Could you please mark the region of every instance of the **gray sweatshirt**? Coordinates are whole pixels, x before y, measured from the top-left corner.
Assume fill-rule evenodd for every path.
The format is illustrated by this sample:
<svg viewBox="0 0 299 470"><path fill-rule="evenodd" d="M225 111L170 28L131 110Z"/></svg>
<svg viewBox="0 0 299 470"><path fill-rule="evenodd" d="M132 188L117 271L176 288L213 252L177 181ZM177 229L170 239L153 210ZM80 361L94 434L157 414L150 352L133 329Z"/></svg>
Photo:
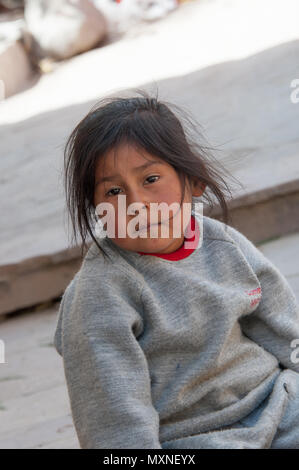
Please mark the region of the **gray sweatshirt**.
<svg viewBox="0 0 299 470"><path fill-rule="evenodd" d="M188 439L224 428L248 415L269 395L284 368L299 372L299 364L292 360L292 340L299 338L299 307L294 294L285 278L251 241L235 229L209 217L195 215L202 228L202 239L197 248L186 258L173 261L154 256L147 256L120 248L107 237L98 240L110 259L104 259L95 243L91 245L79 270L64 292L60 306L54 340L55 349L62 356L73 420L81 448L86 449L136 449L189 448ZM272 419L266 424L270 435L274 434L280 418L279 404L272 403ZM183 447L179 447L181 438L185 438Z"/></svg>

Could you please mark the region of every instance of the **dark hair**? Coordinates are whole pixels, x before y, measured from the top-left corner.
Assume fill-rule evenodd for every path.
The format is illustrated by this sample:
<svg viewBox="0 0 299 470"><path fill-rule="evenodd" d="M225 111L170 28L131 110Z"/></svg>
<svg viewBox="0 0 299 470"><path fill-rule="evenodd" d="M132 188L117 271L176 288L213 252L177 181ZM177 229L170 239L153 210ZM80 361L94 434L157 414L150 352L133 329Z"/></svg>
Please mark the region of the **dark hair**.
<svg viewBox="0 0 299 470"><path fill-rule="evenodd" d="M96 220L94 204L94 177L97 161L111 149L116 149L121 143L128 143L159 157L174 167L178 174L183 189L181 205L184 198L185 190L185 178L199 179L205 190L202 196L213 208L213 202L207 188L215 195L222 209L223 221L226 225L230 216L224 193L232 194L226 182L221 175L228 172L222 167L221 173L217 167L220 163L211 163L212 156L209 152L210 148L202 144L203 136L198 137L200 125L194 118L190 119L187 112L181 107L165 101L158 100L157 94L153 97L143 89L135 89L126 91L133 91L136 96L126 97L121 95L104 97L92 107L88 114L78 123L68 138L64 150L64 180L67 208L71 219L73 231L73 240L77 241L77 229L79 229L82 243L82 254L87 245L86 239L89 234L101 251L105 254L93 233L92 227ZM189 133L191 128L197 136L193 139ZM180 120L171 108L176 109L181 116ZM183 129L183 119L187 125Z"/></svg>

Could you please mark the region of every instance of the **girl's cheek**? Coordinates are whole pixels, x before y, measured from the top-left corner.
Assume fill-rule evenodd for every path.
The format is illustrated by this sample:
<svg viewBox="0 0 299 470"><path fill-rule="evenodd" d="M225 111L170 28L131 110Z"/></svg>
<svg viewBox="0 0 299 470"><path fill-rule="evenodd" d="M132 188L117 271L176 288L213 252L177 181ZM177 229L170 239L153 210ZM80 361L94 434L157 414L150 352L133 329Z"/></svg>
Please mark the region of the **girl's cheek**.
<svg viewBox="0 0 299 470"><path fill-rule="evenodd" d="M169 205L175 202L176 202L180 203L181 197L181 192L179 188L176 189L176 185L171 183L166 187L164 188L160 195L159 199L164 202L167 202Z"/></svg>
<svg viewBox="0 0 299 470"><path fill-rule="evenodd" d="M126 215L126 213L124 214L116 208L115 207L114 217L112 217L111 223L114 225L115 229L115 238L127 238L127 228L128 218Z"/></svg>

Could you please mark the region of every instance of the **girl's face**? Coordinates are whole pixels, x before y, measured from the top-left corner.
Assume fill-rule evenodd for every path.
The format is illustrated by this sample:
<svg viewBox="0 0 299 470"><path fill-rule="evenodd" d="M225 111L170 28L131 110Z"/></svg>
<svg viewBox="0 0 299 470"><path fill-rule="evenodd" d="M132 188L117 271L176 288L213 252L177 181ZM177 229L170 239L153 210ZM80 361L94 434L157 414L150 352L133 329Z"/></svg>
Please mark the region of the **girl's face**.
<svg viewBox="0 0 299 470"><path fill-rule="evenodd" d="M101 203L110 203L114 209L115 237L109 236L115 244L126 250L153 253L171 253L180 247L184 241L184 232L188 223L183 224L182 211L178 210L182 194L182 189L178 175L173 167L165 161L142 150L146 158L133 147L124 144L119 148L115 159L113 150L107 153L106 157L99 160L96 167L95 176L95 182L94 203L95 207ZM140 216L145 223L141 225L154 224L154 220L150 218L151 203L163 203L169 206L173 203L177 203L173 212L170 208L166 218L158 210L157 236L151 237L150 228L144 228L146 237L132 238L128 232L128 223L138 215L138 211L129 215L127 209L130 204L138 204L134 207L139 210ZM185 196L183 202L192 203L192 195L199 196L204 191L193 183L191 188L187 182ZM119 214L126 232L124 238L119 235L118 225L119 221ZM168 238L161 238L162 228L161 224L169 226ZM118 195L126 196L124 205L125 211L118 205ZM179 231L174 231L174 222L179 223ZM142 228L136 223L135 231ZM141 212L143 204L147 206ZM105 230L108 225L104 224Z"/></svg>

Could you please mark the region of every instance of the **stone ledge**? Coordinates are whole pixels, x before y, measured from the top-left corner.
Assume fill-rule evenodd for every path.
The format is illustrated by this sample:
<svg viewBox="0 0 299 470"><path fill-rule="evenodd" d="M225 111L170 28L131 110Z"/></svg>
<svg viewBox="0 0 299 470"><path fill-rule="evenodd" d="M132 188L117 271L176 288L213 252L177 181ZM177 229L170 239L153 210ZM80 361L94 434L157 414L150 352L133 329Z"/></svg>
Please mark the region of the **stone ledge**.
<svg viewBox="0 0 299 470"><path fill-rule="evenodd" d="M61 295L68 284L80 267L82 260L80 256L80 249L77 247L68 249L50 255L33 257L18 263L0 266L0 288L1 298L0 315L48 301Z"/></svg>
<svg viewBox="0 0 299 470"><path fill-rule="evenodd" d="M277 186L264 189L238 197L228 202L228 205L232 220L231 224L238 230L245 234L253 243L257 244L268 240L299 231L299 178ZM220 218L221 214L218 207L211 212L211 217Z"/></svg>

